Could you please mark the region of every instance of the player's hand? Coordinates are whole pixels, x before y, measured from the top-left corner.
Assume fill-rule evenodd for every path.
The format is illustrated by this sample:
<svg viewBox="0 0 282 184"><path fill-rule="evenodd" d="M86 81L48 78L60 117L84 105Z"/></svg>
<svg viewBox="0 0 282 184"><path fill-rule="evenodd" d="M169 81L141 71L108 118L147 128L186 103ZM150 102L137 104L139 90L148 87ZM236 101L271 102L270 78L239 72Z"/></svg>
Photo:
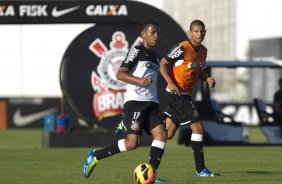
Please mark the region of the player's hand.
<svg viewBox="0 0 282 184"><path fill-rule="evenodd" d="M215 87L216 83L215 79L213 78L215 77L208 77L207 80L207 82L210 88L211 88Z"/></svg>
<svg viewBox="0 0 282 184"><path fill-rule="evenodd" d="M173 83L168 83L167 87L166 88L169 92L173 94L177 94L180 95L180 93L178 87Z"/></svg>
<svg viewBox="0 0 282 184"><path fill-rule="evenodd" d="M152 83L152 81L151 77L144 77L146 78L141 78L140 82L139 83L139 84L144 86L147 87Z"/></svg>

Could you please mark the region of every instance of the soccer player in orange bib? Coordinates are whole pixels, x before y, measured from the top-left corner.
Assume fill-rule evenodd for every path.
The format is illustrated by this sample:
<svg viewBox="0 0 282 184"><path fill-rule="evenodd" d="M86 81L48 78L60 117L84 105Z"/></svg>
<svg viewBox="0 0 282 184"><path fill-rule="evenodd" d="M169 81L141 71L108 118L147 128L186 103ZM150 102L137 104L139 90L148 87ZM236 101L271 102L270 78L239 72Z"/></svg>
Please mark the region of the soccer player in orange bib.
<svg viewBox="0 0 282 184"><path fill-rule="evenodd" d="M168 135L168 139L171 139L179 126L188 126L192 129L191 144L194 156L196 168L196 176L205 177L219 176L219 174L211 172L205 165L203 149L203 138L204 128L199 116L198 110L194 104L191 95L193 89L198 79L199 80L206 81L211 88L215 87L216 82L214 78L207 75L203 70L206 64L207 48L202 43L204 39L206 32L204 23L199 20L193 20L190 25L189 35L190 39L189 41L184 41L172 47L172 48L166 56L162 58L160 65L160 72L167 83L166 92L167 98L167 103L163 112L166 114L166 127ZM171 71L168 71L167 66L170 66Z"/></svg>

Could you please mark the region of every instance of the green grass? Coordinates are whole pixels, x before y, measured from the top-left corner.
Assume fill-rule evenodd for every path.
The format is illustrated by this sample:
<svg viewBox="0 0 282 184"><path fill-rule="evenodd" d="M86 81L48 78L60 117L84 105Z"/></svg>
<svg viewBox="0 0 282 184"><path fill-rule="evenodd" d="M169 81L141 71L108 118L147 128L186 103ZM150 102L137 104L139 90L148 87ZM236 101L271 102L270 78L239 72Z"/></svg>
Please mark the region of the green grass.
<svg viewBox="0 0 282 184"><path fill-rule="evenodd" d="M40 130L20 129L22 130L16 129L11 129L4 131L0 131L0 149L2 148L9 149L18 148L16 149L23 148L41 148L41 132Z"/></svg>
<svg viewBox="0 0 282 184"><path fill-rule="evenodd" d="M262 132L260 127L255 126L251 126L249 127L248 127L250 135L249 139L250 143L257 144L263 144L267 143L267 139L265 135Z"/></svg>
<svg viewBox="0 0 282 184"><path fill-rule="evenodd" d="M133 183L132 174L135 167L142 162L147 162L148 159L149 147L142 147L130 152L119 154L104 160L100 161L92 176L88 179L85 179L82 174L82 167L89 148L57 148L47 149L41 148L41 130L10 130L8 131L0 131L0 184L43 184L47 183L70 184L88 183L109 184L124 184ZM168 142L166 151L159 169L158 175L162 178L172 181L169 183L186 184L204 183L211 184L220 183L225 184L229 183L240 184L263 184L282 183L282 147L278 146L221 146L217 147L209 146L204 148L205 153L206 165L211 169L221 173L222 177L212 178L199 178L194 176L194 162L191 148L181 145L176 145L176 139Z"/></svg>

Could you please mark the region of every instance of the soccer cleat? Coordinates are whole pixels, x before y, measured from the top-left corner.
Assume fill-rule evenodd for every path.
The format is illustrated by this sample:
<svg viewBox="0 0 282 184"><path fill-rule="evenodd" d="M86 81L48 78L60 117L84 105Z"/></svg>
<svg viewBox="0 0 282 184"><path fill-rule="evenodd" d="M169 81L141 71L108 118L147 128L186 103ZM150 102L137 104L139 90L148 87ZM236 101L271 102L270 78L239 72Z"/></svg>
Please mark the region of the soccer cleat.
<svg viewBox="0 0 282 184"><path fill-rule="evenodd" d="M220 176L220 174L211 172L211 171L206 168L204 168L199 174L196 170L196 176L203 177L211 177Z"/></svg>
<svg viewBox="0 0 282 184"><path fill-rule="evenodd" d="M157 177L154 182L157 183L161 183L168 182L168 180L164 180Z"/></svg>
<svg viewBox="0 0 282 184"><path fill-rule="evenodd" d="M121 121L117 126L115 132L118 136L125 128L124 123L123 125L123 121Z"/></svg>
<svg viewBox="0 0 282 184"><path fill-rule="evenodd" d="M88 154L87 157L87 158L84 164L83 169L83 174L85 178L88 178L91 174L93 172L94 168L98 163L98 161L94 153L96 151L91 149Z"/></svg>

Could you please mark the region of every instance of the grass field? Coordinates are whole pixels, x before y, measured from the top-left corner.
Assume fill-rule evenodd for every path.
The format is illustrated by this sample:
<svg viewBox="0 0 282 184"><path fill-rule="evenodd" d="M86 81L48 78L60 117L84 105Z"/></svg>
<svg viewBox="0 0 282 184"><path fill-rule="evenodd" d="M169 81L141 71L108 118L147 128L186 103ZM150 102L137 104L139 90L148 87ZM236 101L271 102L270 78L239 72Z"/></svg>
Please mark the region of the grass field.
<svg viewBox="0 0 282 184"><path fill-rule="evenodd" d="M92 176L88 179L85 179L82 174L82 167L89 148L58 148L47 149L41 148L41 130L10 130L8 131L0 131L0 184L43 184L47 183L66 184L85 184L89 183L106 184L125 184L134 183L132 178L132 172L137 165L142 162L147 162L149 149L146 147L142 147L130 152L125 153L100 161ZM209 146L204 148L206 161L206 165L211 169L220 173L223 176L214 178L199 178L194 176L194 162L191 148L181 145L177 145L176 140L172 140L167 143L167 148L158 172L158 176L171 181L168 183L187 184L203 183L212 184L218 183L227 184L231 183L246 184L263 184L282 183L282 147L278 146L245 146L241 147L237 146L228 146L217 147Z"/></svg>

